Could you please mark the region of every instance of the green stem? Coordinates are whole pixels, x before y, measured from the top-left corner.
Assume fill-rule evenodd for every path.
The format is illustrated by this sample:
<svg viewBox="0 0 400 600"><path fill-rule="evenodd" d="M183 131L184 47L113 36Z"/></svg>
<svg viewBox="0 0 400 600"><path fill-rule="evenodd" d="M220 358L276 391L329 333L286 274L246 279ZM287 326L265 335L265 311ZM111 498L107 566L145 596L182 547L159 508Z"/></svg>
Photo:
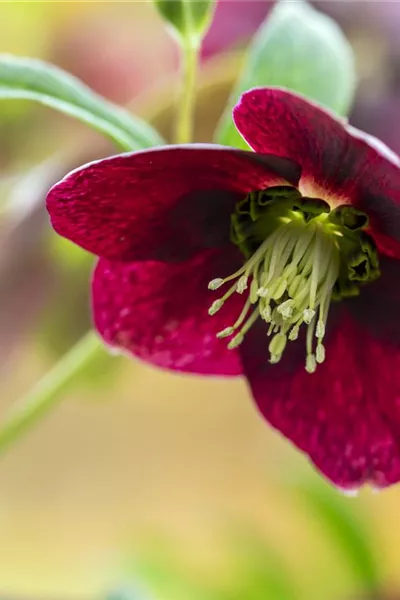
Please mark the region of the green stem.
<svg viewBox="0 0 400 600"><path fill-rule="evenodd" d="M175 141L178 144L185 144L191 142L193 137L194 113L196 94L196 86L198 59L199 49L199 45L189 38L183 42L182 49L182 88L178 108Z"/></svg>
<svg viewBox="0 0 400 600"><path fill-rule="evenodd" d="M94 332L90 331L74 346L60 360L38 383L31 391L9 410L0 426L0 453L4 451L15 441L32 425L49 412L59 400L61 400L65 391L73 381L97 355L99 351L104 351L100 340Z"/></svg>

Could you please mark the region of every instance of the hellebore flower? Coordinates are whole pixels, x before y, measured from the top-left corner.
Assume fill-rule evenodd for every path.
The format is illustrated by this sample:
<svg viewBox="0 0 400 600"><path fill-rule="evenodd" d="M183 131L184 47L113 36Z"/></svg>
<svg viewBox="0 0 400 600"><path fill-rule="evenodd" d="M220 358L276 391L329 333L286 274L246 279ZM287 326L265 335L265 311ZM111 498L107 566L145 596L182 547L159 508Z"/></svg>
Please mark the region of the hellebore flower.
<svg viewBox="0 0 400 600"><path fill-rule="evenodd" d="M258 407L266 419L304 452L331 481L341 488L354 489L367 482L380 488L400 480L400 161L396 155L374 138L359 131L300 96L276 87L246 91L233 113L238 130L255 152L205 145L173 146L120 155L91 163L69 174L49 191L47 205L55 231L100 257L93 277L93 311L95 325L106 343L162 367L185 372L218 375L246 375Z"/></svg>

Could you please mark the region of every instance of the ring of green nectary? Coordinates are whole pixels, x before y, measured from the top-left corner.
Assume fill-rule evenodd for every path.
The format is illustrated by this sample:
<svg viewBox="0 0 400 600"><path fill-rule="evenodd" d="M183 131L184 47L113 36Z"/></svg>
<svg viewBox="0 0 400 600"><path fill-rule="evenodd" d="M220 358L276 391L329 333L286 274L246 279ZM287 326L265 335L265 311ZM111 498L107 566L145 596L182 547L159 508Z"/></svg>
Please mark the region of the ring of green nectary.
<svg viewBox="0 0 400 600"><path fill-rule="evenodd" d="M276 186L259 191L252 192L236 205L235 210L231 217L231 240L241 251L246 258L250 258L260 246L282 223L282 218L291 216L297 212L302 214L305 225L321 214L327 214L327 222L334 224L340 234L337 238L340 251L340 264L339 275L332 292L332 299L336 300L360 294L360 285L373 281L380 276L378 252L373 239L365 230L368 226L368 215L352 206L343 204L331 210L330 205L322 199L302 196L298 189L288 186Z"/></svg>

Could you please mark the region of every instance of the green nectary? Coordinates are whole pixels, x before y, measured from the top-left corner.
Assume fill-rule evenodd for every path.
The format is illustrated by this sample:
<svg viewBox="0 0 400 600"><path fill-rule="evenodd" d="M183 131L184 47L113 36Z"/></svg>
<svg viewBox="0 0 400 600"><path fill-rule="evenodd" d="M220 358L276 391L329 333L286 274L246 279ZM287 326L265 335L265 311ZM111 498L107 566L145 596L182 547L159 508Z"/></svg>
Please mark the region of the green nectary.
<svg viewBox="0 0 400 600"><path fill-rule="evenodd" d="M227 348L235 348L242 342L246 333L258 318L262 318L268 325L267 335L272 337L269 347L271 363L277 363L281 358L288 341L297 340L302 323L307 326L306 343L306 370L311 373L325 360L324 338L329 308L331 301L360 294L360 286L376 279L380 275L377 250L372 239L364 230L368 225L368 216L349 205L342 205L332 210L327 202L318 198L303 197L295 187L277 186L260 191L251 192L237 206L231 217L231 239L241 250L246 260L238 271L225 278L215 278L208 286L214 291L229 281L233 282L225 294L213 303L209 310L210 315L214 315L234 292L241 294L248 290L242 311L233 325L218 333L218 337L231 337Z"/></svg>

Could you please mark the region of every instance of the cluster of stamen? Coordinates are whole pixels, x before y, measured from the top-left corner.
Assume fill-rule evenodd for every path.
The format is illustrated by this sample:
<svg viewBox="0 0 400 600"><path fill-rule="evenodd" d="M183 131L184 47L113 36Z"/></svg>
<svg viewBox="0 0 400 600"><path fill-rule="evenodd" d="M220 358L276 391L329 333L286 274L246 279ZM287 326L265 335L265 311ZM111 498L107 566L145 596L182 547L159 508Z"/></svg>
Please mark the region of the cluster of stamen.
<svg viewBox="0 0 400 600"><path fill-rule="evenodd" d="M342 229L329 211L310 216L300 210L285 207L281 216L274 214L275 226L239 270L227 277L213 279L209 284L209 290L217 290L226 284L232 283L225 293L209 307L209 314L214 315L233 294L247 294L242 310L234 323L217 334L219 338L231 338L228 344L229 350L238 347L256 320L260 318L267 324L266 333L270 338L269 349L271 363L279 363L288 342L296 341L303 325L306 330L306 357L305 368L310 373L315 372L317 364L325 361L325 348L323 343L332 295L340 276L342 256L341 251L341 238L346 237Z"/></svg>

